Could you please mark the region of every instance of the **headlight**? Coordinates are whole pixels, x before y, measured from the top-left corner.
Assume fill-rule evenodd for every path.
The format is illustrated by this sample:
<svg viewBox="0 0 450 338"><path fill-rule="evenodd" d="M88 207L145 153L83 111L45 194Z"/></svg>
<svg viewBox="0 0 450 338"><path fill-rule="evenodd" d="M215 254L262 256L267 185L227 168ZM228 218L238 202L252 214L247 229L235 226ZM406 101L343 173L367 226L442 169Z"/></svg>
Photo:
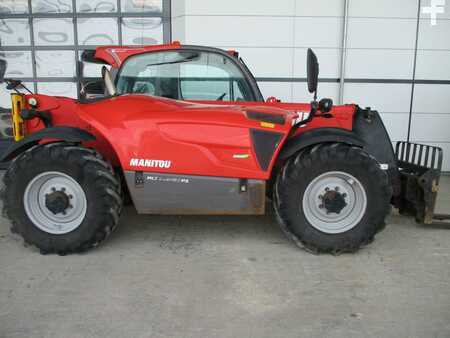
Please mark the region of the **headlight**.
<svg viewBox="0 0 450 338"><path fill-rule="evenodd" d="M38 102L36 98L32 97L28 99L28 104L33 107L36 107L38 104Z"/></svg>

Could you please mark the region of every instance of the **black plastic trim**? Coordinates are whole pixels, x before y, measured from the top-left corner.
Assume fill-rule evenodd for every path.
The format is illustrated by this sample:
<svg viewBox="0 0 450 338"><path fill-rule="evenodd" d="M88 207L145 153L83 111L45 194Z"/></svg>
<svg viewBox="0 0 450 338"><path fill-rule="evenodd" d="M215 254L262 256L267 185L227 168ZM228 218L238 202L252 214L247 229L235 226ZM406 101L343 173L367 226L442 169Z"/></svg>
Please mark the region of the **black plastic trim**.
<svg viewBox="0 0 450 338"><path fill-rule="evenodd" d="M280 153L279 158L281 159L285 159L293 155L299 151L305 148L316 144L330 142L335 142L344 143L360 147L364 147L364 141L353 132L336 128L320 128L308 131L298 136L287 141Z"/></svg>
<svg viewBox="0 0 450 338"><path fill-rule="evenodd" d="M86 62L100 64L108 64L103 60L95 57L96 50L84 50L81 55L81 61Z"/></svg>
<svg viewBox="0 0 450 338"><path fill-rule="evenodd" d="M44 139L50 139L63 140L69 142L79 143L85 141L93 141L97 138L91 134L81 129L73 127L67 127L62 126L58 127L46 128L32 134L17 142L12 143L8 148L2 155L0 159L0 162L3 162L11 160L20 154L33 146L37 144Z"/></svg>
<svg viewBox="0 0 450 338"><path fill-rule="evenodd" d="M250 132L253 145L257 158L259 164L262 170L266 171L268 168L275 152L283 135L282 133L265 131L266 130L251 129Z"/></svg>
<svg viewBox="0 0 450 338"><path fill-rule="evenodd" d="M387 173L391 182L394 196L400 195L400 178L397 163L392 144L381 117L378 112L369 108L361 109L359 106L354 116L353 127L353 132L364 141L364 150L375 158L381 164L388 165Z"/></svg>
<svg viewBox="0 0 450 338"><path fill-rule="evenodd" d="M260 112L252 111L247 111L247 117L254 120L271 123L282 125L284 125L286 121L285 117L284 115L276 114L272 114Z"/></svg>

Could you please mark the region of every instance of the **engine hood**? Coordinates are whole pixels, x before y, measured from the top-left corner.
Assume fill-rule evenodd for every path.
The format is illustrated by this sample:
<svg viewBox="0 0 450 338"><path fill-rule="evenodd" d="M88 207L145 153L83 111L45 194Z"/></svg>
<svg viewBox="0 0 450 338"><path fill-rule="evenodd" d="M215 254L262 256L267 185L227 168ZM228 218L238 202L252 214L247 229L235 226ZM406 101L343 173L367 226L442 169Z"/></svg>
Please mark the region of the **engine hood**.
<svg viewBox="0 0 450 338"><path fill-rule="evenodd" d="M87 104L79 104L79 113L84 119L93 123L97 121L110 127L115 128L138 121L145 125L145 120L154 120L160 123L167 123L176 122L210 124L243 125L253 128L271 129L285 132L289 131L292 125L292 121L297 115L291 111L274 107L252 105L227 105L181 101L140 94L128 94L101 100Z"/></svg>

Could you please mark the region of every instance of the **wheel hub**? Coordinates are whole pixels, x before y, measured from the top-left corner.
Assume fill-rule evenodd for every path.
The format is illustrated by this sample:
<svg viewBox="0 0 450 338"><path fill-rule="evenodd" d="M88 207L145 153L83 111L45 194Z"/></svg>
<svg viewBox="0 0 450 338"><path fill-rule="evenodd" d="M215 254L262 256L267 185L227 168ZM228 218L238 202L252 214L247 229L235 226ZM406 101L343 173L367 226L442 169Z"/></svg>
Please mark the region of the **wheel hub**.
<svg viewBox="0 0 450 338"><path fill-rule="evenodd" d="M65 214L66 210L71 206L70 203L70 199L68 195L62 190L57 192L55 188L55 191L45 196L45 205L47 208L49 210L55 215L60 213Z"/></svg>
<svg viewBox="0 0 450 338"><path fill-rule="evenodd" d="M31 180L25 190L23 203L27 216L34 225L41 230L51 234L66 234L76 229L82 223L87 211L87 199L83 189L75 179L65 173L54 171L50 171L41 173Z"/></svg>
<svg viewBox="0 0 450 338"><path fill-rule="evenodd" d="M340 193L338 190L337 186L334 190L330 190L326 191L324 195L322 197L322 202L321 206L328 212L326 213L333 213L340 214L343 209L347 206L347 203L345 199L347 197L345 193Z"/></svg>
<svg viewBox="0 0 450 338"><path fill-rule="evenodd" d="M367 198L365 190L361 182L349 173L338 171L330 171L322 174L313 179L306 188L302 199L301 208L308 222L315 228L325 233L334 234L346 232L356 226L362 218L365 212L367 205Z"/></svg>

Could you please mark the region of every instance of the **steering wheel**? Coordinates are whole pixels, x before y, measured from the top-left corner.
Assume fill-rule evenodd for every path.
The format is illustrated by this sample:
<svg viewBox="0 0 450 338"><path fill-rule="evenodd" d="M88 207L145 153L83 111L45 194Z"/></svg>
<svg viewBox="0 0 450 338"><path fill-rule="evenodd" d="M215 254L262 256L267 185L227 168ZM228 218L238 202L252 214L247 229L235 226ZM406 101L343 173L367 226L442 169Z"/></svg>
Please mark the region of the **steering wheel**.
<svg viewBox="0 0 450 338"><path fill-rule="evenodd" d="M216 101L223 101L224 97L228 94L226 92L224 93L217 98Z"/></svg>

